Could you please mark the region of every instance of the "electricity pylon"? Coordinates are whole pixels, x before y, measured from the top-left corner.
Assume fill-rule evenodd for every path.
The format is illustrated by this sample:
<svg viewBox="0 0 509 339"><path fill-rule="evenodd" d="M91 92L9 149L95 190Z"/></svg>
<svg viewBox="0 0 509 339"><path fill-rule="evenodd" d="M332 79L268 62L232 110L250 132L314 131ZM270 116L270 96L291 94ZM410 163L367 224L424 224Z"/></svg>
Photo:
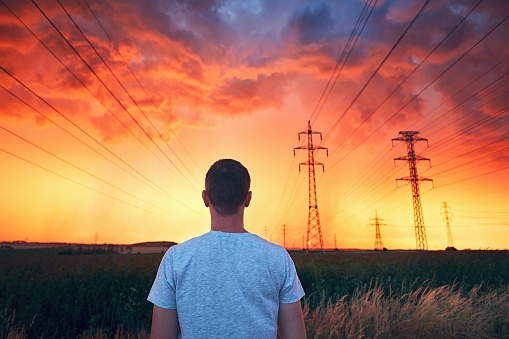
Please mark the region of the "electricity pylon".
<svg viewBox="0 0 509 339"><path fill-rule="evenodd" d="M447 237L448 243L447 247L450 248L454 248L453 240L450 225L451 218L449 216L450 212L451 214L450 207L448 207L446 202L443 202L443 206L442 207L443 211L442 213L444 216L443 220L446 222L447 232Z"/></svg>
<svg viewBox="0 0 509 339"><path fill-rule="evenodd" d="M282 226L283 242L283 248L286 248L286 224L283 224Z"/></svg>
<svg viewBox="0 0 509 339"><path fill-rule="evenodd" d="M97 230L94 236L94 245L97 246L97 241L99 238L99 237Z"/></svg>
<svg viewBox="0 0 509 339"><path fill-rule="evenodd" d="M298 135L298 141L303 134L307 135L307 145L294 148L294 157L295 155L295 151L299 149L303 149L308 151L308 160L299 164L299 172L302 165L308 166L308 188L309 204L308 219L307 234L306 251L313 250L321 250L323 253L323 239L318 209L316 184L315 165L321 165L324 171L324 167L323 163L315 162L314 155L315 150L325 149L328 157L328 148L313 145L313 134L318 134L322 141L322 134L311 129L310 121L308 121L308 127L307 131L299 132Z"/></svg>
<svg viewBox="0 0 509 339"><path fill-rule="evenodd" d="M394 141L405 141L407 148L407 156L395 158L394 161L399 160L403 160L408 162L410 174L409 176L396 179L397 181L401 180L410 182L412 190L413 203L416 244L416 250L427 250L428 248L421 201L419 189L419 181L432 181L432 179L417 176L417 161L429 161L431 160L415 154L414 143L418 141L427 141L427 139L415 136L419 133L416 131L400 131L399 133L401 137L391 139L394 147Z"/></svg>
<svg viewBox="0 0 509 339"><path fill-rule="evenodd" d="M383 250L384 248L381 236L380 230L380 226L387 225L379 222L383 220L378 218L377 210L375 210L375 219L370 219L373 220L374 220L374 224L369 224L376 226L376 230L375 245L374 250Z"/></svg>

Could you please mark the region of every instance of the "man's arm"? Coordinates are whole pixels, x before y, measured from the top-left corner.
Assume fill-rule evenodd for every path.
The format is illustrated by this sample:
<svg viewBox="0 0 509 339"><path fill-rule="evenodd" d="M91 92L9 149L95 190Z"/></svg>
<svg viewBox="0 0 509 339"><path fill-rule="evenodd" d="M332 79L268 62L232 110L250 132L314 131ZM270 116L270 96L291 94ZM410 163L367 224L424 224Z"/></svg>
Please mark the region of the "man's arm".
<svg viewBox="0 0 509 339"><path fill-rule="evenodd" d="M178 335L178 319L177 310L173 309L167 309L159 307L154 305L153 309L152 320L151 332L150 339L159 339L166 338L177 339Z"/></svg>
<svg viewBox="0 0 509 339"><path fill-rule="evenodd" d="M283 339L291 338L292 339L306 339L306 334L304 322L300 300L296 302L288 304L279 304L278 324L278 328L279 336Z"/></svg>

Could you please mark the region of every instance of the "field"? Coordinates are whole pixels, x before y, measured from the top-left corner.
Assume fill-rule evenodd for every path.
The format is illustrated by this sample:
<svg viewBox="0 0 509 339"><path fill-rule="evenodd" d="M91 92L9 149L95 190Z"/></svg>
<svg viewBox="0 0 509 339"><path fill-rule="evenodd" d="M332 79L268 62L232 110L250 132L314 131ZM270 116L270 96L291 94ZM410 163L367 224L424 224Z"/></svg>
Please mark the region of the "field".
<svg viewBox="0 0 509 339"><path fill-rule="evenodd" d="M350 252L313 253L291 252L306 294L304 306L308 338L340 338L363 337L373 338L418 337L509 338L509 251L420 252L416 251ZM150 327L151 304L145 300L163 254L96 254L62 255L56 249L0 250L0 338L42 337L47 338L75 337L88 338L106 337L147 337Z"/></svg>

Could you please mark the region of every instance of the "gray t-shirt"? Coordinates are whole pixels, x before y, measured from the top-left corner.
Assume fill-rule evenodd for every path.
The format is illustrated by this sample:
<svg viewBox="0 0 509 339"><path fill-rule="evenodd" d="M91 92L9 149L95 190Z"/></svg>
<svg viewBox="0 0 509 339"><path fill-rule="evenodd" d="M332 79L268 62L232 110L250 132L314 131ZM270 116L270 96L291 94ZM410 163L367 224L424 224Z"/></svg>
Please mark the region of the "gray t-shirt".
<svg viewBox="0 0 509 339"><path fill-rule="evenodd" d="M230 233L212 231L170 248L163 257L147 300L162 308L177 309L181 338L276 338L279 304L296 302L305 295L297 275L292 259L283 247L273 244L251 233Z"/></svg>

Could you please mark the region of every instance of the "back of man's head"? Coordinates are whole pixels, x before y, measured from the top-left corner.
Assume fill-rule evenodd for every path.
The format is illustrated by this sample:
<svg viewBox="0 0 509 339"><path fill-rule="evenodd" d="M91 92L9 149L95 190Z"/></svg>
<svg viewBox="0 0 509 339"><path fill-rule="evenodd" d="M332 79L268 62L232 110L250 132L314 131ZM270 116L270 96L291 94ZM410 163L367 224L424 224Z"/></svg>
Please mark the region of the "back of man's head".
<svg viewBox="0 0 509 339"><path fill-rule="evenodd" d="M218 214L224 216L236 214L244 203L250 188L250 176L248 170L238 161L230 159L222 159L217 161L211 166L206 175L205 182L205 187L210 203Z"/></svg>

